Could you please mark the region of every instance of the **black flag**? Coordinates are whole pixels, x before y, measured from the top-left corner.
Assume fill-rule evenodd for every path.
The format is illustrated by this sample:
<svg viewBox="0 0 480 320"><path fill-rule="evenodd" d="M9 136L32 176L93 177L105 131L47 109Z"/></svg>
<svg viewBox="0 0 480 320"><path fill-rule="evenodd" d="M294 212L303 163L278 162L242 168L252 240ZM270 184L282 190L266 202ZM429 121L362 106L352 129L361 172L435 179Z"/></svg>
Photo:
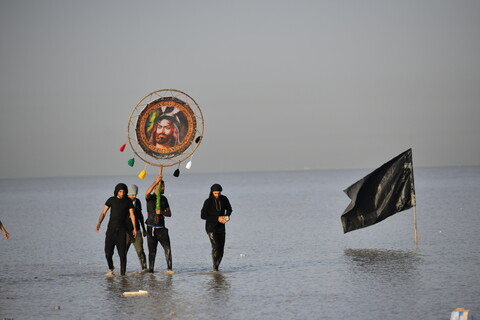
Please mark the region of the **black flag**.
<svg viewBox="0 0 480 320"><path fill-rule="evenodd" d="M352 201L341 216L344 233L369 226L379 222L398 212L408 209L415 206L415 194L413 174L412 153L412 149L407 150L372 172L345 190L344 191Z"/></svg>

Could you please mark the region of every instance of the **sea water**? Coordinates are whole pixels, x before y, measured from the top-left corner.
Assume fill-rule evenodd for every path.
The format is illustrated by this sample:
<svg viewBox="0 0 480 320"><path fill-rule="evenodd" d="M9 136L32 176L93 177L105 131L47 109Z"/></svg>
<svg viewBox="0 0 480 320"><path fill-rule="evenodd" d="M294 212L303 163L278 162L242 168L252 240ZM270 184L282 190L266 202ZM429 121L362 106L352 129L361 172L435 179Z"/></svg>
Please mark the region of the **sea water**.
<svg viewBox="0 0 480 320"><path fill-rule="evenodd" d="M458 307L467 308L476 319L480 318L480 167L450 167L446 168L415 168L419 246L414 245L413 209L399 213L373 226L344 234L340 218L350 201L342 191L372 170L361 170L199 174L191 173L175 178L165 170L166 192L173 216L165 219L171 238L175 275L164 274L166 267L162 249L159 245L155 274L143 274L133 245L128 253L127 276L106 277L107 265L103 250L107 219L98 233L93 231L106 199L111 196L117 183L137 183L143 204L144 192L156 177L91 177L0 180L0 218L12 237L8 240L0 239L0 319L449 319L451 311ZM226 251L219 272L212 273L210 246L199 212L213 182L220 183L233 208L233 215L227 225ZM123 292L147 290L147 295L125 297ZM118 272L120 260L115 252L114 262Z"/></svg>

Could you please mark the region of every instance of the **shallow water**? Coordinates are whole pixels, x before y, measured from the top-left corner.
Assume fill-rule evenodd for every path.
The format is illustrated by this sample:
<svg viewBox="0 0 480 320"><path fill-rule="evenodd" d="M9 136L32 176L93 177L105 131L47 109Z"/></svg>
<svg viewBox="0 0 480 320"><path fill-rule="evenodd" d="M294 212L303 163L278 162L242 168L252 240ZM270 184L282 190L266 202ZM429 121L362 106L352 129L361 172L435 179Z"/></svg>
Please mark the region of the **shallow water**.
<svg viewBox="0 0 480 320"><path fill-rule="evenodd" d="M102 177L0 180L0 218L11 235L10 240L0 240L0 318L27 319L131 319L135 318L182 319L335 319L449 319L452 309L466 307L476 318L480 318L480 238L478 230L480 225L480 167L415 169L419 242L419 249L413 245L413 209L397 214L374 226L343 234L340 216L350 201L342 190L367 174L370 170L319 171L227 174L184 174L178 178L166 176L167 194L174 216L165 220L171 236L175 275L164 274L165 262L160 248L156 261L157 273L139 274L139 263L133 246L128 255L127 276L106 277L107 265L102 251L106 221L98 234L93 230L105 200L111 195L116 182L137 183L142 193L152 181L129 177ZM220 273L211 273L210 246L199 211L212 183L221 183L235 210L227 226L226 250ZM149 295L124 297L122 292L147 290ZM115 253L114 262L118 268L118 257Z"/></svg>

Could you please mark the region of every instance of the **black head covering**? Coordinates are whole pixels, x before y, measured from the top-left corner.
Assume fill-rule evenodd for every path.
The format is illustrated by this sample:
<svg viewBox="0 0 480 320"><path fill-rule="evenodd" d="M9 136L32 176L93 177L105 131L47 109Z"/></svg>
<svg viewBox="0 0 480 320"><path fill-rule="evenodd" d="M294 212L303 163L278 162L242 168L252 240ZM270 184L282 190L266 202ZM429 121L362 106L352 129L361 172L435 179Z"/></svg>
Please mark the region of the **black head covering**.
<svg viewBox="0 0 480 320"><path fill-rule="evenodd" d="M215 191L222 191L222 188L220 184L214 184L211 186L211 190L212 192Z"/></svg>
<svg viewBox="0 0 480 320"><path fill-rule="evenodd" d="M128 189L127 185L123 183L120 183L116 185L114 193L114 196L118 196L117 195L120 190L124 190L126 195L128 193Z"/></svg>

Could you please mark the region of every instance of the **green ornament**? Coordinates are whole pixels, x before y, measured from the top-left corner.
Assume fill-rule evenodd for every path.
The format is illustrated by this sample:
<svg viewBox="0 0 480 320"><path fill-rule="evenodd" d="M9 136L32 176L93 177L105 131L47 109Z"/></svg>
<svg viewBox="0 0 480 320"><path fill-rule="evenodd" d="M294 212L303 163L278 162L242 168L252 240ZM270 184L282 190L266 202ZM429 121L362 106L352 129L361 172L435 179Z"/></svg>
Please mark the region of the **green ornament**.
<svg viewBox="0 0 480 320"><path fill-rule="evenodd" d="M128 165L131 167L135 166L134 165L135 160L136 159L132 158L128 160Z"/></svg>

